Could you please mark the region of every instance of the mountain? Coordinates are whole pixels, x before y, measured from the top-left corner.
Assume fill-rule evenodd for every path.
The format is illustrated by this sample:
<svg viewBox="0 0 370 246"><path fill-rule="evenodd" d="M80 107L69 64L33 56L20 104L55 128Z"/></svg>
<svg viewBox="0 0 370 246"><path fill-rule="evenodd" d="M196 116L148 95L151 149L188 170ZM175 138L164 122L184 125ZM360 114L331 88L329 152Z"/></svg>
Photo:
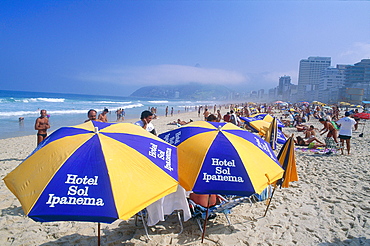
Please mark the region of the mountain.
<svg viewBox="0 0 370 246"><path fill-rule="evenodd" d="M170 85L152 86L148 86L140 88L131 94L130 96L135 97L151 98L162 99L174 99L197 100L223 100L227 99L229 95L232 91L226 87L221 85L206 85L195 83L188 83L190 84L178 85Z"/></svg>

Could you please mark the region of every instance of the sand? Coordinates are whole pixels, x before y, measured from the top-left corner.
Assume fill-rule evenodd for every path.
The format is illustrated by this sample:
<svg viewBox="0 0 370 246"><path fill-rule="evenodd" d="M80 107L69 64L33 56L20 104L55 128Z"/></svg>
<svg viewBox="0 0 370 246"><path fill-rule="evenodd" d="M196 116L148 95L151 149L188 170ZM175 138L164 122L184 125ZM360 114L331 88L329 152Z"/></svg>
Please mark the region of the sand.
<svg viewBox="0 0 370 246"><path fill-rule="evenodd" d="M352 138L352 152L350 156L337 154L325 155L317 152L296 150L297 166L300 180L291 184L290 188L276 190L267 217L262 218L266 206L265 202L251 204L243 204L235 208L229 216L233 225L229 226L224 216L220 215L208 223L205 241L201 244L200 238L201 233L195 221L191 220L184 223L184 231L179 236L180 227L175 216L169 216L167 220L149 228L149 232L152 240L148 241L140 221L136 227L134 217L127 221L118 220L111 224L102 224L101 231L101 245L370 245L370 175L369 171L370 123L366 127L362 139L358 136L362 129L362 124ZM0 198L0 245L97 245L97 223L83 222L55 222L41 223L35 222L25 216L19 202L1 181ZM36 135L0 140L0 173L1 179L23 161L33 150L36 146ZM186 121L190 119L199 120L196 112L191 112L169 117L161 116L153 122L159 134L178 127L166 124L180 118ZM293 128L288 128L283 131L289 134L302 135ZM308 122L321 129L321 125L315 119Z"/></svg>

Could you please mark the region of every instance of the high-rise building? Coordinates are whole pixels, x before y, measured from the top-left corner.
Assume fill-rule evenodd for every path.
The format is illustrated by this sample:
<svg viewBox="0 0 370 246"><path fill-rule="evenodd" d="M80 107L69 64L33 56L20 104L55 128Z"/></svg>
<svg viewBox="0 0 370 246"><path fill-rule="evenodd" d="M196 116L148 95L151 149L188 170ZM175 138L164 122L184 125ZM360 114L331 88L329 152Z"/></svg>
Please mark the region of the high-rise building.
<svg viewBox="0 0 370 246"><path fill-rule="evenodd" d="M345 73L346 67L350 66L348 65L338 65L335 67L329 67L323 70L321 74L319 86L319 89L318 100L325 103L336 103L341 100L339 100L339 94L340 88L344 87Z"/></svg>
<svg viewBox="0 0 370 246"><path fill-rule="evenodd" d="M289 76L283 75L285 76L280 77L279 80L278 91L278 95L283 95L284 93L285 92L289 90L291 83L291 77Z"/></svg>
<svg viewBox="0 0 370 246"><path fill-rule="evenodd" d="M279 100L288 101L290 100L291 88L292 84L291 83L291 77L285 75L279 78L279 84L277 90L278 98Z"/></svg>
<svg viewBox="0 0 370 246"><path fill-rule="evenodd" d="M347 66L345 72L345 77L344 86L341 94L343 99L349 101L353 103L361 103L362 99L367 101L370 100L370 59L362 59L361 61L353 65ZM361 95L355 91L362 91Z"/></svg>
<svg viewBox="0 0 370 246"><path fill-rule="evenodd" d="M299 68L298 87L298 100L317 100L318 98L319 85L320 81L321 72L325 69L331 65L331 57L310 57L307 59L301 59Z"/></svg>

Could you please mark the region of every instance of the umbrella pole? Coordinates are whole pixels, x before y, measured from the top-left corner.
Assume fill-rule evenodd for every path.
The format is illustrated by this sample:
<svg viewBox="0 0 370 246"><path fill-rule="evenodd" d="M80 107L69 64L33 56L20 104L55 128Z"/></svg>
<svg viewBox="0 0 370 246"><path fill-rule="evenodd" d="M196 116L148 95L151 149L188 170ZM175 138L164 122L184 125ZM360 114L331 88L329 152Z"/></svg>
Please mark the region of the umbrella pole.
<svg viewBox="0 0 370 246"><path fill-rule="evenodd" d="M266 209L264 214L263 217L265 217L267 213L269 207L271 203L271 201L272 199L277 186L278 185L275 185L271 195L271 199L270 197L269 202Z"/></svg>
<svg viewBox="0 0 370 246"><path fill-rule="evenodd" d="M98 246L100 246L100 222L98 222Z"/></svg>
<svg viewBox="0 0 370 246"><path fill-rule="evenodd" d="M210 195L209 193L207 205L206 215L203 227L202 238L201 243L203 243L205 235L206 227L208 217L209 207L210 199Z"/></svg>

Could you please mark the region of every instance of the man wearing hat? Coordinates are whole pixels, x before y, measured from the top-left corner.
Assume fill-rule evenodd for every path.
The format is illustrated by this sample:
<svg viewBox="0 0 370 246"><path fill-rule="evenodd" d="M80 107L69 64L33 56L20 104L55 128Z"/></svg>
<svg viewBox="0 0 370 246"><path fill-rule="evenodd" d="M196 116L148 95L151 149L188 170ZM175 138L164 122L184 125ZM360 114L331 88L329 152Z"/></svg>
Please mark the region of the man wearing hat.
<svg viewBox="0 0 370 246"><path fill-rule="evenodd" d="M352 134L352 129L356 123L356 121L352 118L348 117L350 116L350 113L349 112L345 112L345 117L344 117L340 119L336 122L339 126L340 125L339 135L341 146L341 152L343 156L344 152L343 154L344 145L344 141L346 141L346 144L348 155L350 155L350 141Z"/></svg>

